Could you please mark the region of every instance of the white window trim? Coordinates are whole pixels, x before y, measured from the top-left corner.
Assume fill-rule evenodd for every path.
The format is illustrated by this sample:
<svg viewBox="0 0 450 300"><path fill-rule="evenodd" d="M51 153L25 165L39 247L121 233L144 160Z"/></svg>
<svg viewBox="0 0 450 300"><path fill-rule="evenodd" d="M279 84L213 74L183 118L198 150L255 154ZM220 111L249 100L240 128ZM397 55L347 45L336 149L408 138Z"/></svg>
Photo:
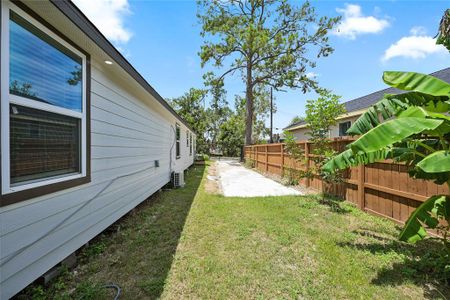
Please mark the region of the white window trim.
<svg viewBox="0 0 450 300"><path fill-rule="evenodd" d="M20 191L84 177L87 175L87 153L86 110L87 112L86 101L87 92L86 90L87 60L86 56L61 38L56 34L18 7L9 1L1 1L1 58L1 125L1 132L2 174L1 178L2 194L7 194ZM9 90L9 32L10 10L12 10L53 39L77 55L82 58L82 112L78 112L68 109L47 104L37 101L15 95L10 95ZM81 173L72 174L66 174L58 176L46 178L29 183L25 182L12 186L10 182L10 129L9 125L10 119L9 114L9 110L10 103L21 105L28 107L81 119L81 143L80 147L81 155Z"/></svg>

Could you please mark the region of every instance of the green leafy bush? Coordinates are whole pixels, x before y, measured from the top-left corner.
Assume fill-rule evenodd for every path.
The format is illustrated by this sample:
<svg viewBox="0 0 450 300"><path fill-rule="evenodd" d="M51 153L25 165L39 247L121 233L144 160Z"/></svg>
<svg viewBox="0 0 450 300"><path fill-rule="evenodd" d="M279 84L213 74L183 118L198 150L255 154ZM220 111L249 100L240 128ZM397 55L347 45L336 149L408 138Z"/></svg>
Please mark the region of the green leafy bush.
<svg viewBox="0 0 450 300"><path fill-rule="evenodd" d="M348 149L327 162L322 168L326 171L331 172L360 164L366 164L389 158L406 163L411 177L419 179L431 180L438 184L446 184L450 187L450 84L432 76L411 72L384 72L383 78L384 82L393 87L406 91L399 95L386 95L358 119L349 130L352 135L361 135L356 141L349 145ZM400 235L401 240L413 243L424 238L427 234L426 229L435 229L442 237L443 242L450 253L450 195L439 194L431 197L424 202L411 214Z"/></svg>

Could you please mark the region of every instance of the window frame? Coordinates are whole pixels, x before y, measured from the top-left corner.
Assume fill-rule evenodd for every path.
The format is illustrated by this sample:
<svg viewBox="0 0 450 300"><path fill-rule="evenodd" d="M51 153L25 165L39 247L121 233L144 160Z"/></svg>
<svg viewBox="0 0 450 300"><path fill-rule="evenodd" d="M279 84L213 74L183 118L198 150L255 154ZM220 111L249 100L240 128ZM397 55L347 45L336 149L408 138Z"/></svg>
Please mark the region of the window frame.
<svg viewBox="0 0 450 300"><path fill-rule="evenodd" d="M175 149L175 153L176 159L180 159L181 157L181 127L179 123L176 123L175 128L175 138L176 142Z"/></svg>
<svg viewBox="0 0 450 300"><path fill-rule="evenodd" d="M1 103L0 107L1 121L0 127L1 131L0 141L1 157L1 180L0 189L1 193L0 206L6 205L51 193L90 182L90 79L90 55L74 43L24 4L20 2L1 1L0 21L1 39L1 73L0 77L1 91ZM61 45L80 57L82 61L82 108L81 112L41 102L24 97L10 94L9 87L10 66L9 43L9 26L11 10ZM70 117L74 117L80 120L80 172L45 178L36 181L14 184L10 183L10 104L15 104Z"/></svg>
<svg viewBox="0 0 450 300"><path fill-rule="evenodd" d="M189 130L186 130L186 147L189 147Z"/></svg>
<svg viewBox="0 0 450 300"><path fill-rule="evenodd" d="M339 137L349 136L348 135L345 130L341 136L341 125L343 125L349 123L349 128L348 126L347 130L351 127L352 123L350 119L349 121L339 122L338 125L338 129L339 133L338 131Z"/></svg>
<svg viewBox="0 0 450 300"><path fill-rule="evenodd" d="M192 156L193 152L193 144L192 146L193 137L192 132L190 132L189 141L189 147L190 145L189 150L189 156Z"/></svg>

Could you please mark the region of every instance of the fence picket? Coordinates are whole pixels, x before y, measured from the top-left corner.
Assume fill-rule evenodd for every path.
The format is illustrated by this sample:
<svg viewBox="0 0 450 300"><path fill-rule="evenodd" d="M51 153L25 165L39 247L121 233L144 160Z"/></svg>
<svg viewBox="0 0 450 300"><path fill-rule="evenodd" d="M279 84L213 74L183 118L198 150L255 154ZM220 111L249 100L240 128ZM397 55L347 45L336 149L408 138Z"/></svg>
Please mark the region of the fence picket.
<svg viewBox="0 0 450 300"><path fill-rule="evenodd" d="M424 200L438 191L442 193L448 193L448 187L440 186L430 182L424 182L414 179L408 178L406 166L388 160L365 167L364 165L353 168L346 173L347 178L345 182L330 188L335 195L353 202L362 210L389 218L401 223L405 221L410 213ZM260 170L283 176L286 163L298 170L302 169L308 171L310 167L311 149L313 145L305 141L298 142L300 147L304 147L305 153L305 167L293 161L289 154L285 153L285 144L280 144L280 152L273 152L279 144L254 145L244 147L244 159L250 159L255 163L254 167ZM345 139L337 138L332 141L338 151L343 151L346 145L355 139L349 138ZM308 179L304 181L306 187L315 187L320 189L322 185L319 177L315 176L312 180ZM276 155L280 160L280 164L276 163ZM260 160L263 153L265 160ZM271 157L269 164L269 152ZM260 149L264 148L265 152Z"/></svg>

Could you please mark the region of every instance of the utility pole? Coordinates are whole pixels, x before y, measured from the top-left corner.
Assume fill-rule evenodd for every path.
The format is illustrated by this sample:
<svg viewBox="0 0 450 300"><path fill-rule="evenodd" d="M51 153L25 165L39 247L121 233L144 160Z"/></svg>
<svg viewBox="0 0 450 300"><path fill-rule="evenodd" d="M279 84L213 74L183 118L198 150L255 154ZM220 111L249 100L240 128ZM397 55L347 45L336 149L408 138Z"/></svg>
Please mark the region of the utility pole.
<svg viewBox="0 0 450 300"><path fill-rule="evenodd" d="M271 86L270 93L270 143L273 143L273 90Z"/></svg>

